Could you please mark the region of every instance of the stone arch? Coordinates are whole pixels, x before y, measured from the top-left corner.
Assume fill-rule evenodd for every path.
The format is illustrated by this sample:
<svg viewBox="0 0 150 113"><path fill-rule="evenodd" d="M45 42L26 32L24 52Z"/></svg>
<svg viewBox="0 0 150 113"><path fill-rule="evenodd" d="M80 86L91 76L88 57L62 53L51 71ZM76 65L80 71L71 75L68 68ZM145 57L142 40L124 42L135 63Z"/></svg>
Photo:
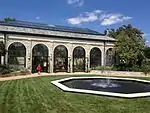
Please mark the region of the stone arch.
<svg viewBox="0 0 150 113"><path fill-rule="evenodd" d="M14 43L21 43L25 48L27 53L27 45L24 41L16 40L12 40L8 42L7 45L6 49L8 50L11 44L12 45Z"/></svg>
<svg viewBox="0 0 150 113"><path fill-rule="evenodd" d="M100 54L102 54L100 49L96 47L95 47L91 49L90 54L90 68L95 68L99 66L101 66L101 59L102 55Z"/></svg>
<svg viewBox="0 0 150 113"><path fill-rule="evenodd" d="M15 42L11 43L8 47L8 64L11 66L21 68L23 67L24 69L26 66L26 48L24 44L20 42Z"/></svg>
<svg viewBox="0 0 150 113"><path fill-rule="evenodd" d="M38 44L34 45L34 47L32 49L32 72L36 72L36 68L39 63L41 66L41 72L48 72L48 56L49 52L48 47L44 44Z"/></svg>
<svg viewBox="0 0 150 113"><path fill-rule="evenodd" d="M86 49L87 50L88 49L84 46L86 45L73 45L71 53L72 52L73 54L74 49L78 47L80 47L84 49L85 51L85 57L87 53Z"/></svg>
<svg viewBox="0 0 150 113"><path fill-rule="evenodd" d="M68 70L68 48L67 50L66 46L62 45L57 45L54 50L54 72L67 72Z"/></svg>
<svg viewBox="0 0 150 113"><path fill-rule="evenodd" d="M69 52L69 48L68 44L62 43L54 43L53 47L53 51L54 51L56 47L61 46L59 45L64 46Z"/></svg>
<svg viewBox="0 0 150 113"><path fill-rule="evenodd" d="M74 48L73 51L73 72L85 72L85 49L83 48L84 47L78 46Z"/></svg>

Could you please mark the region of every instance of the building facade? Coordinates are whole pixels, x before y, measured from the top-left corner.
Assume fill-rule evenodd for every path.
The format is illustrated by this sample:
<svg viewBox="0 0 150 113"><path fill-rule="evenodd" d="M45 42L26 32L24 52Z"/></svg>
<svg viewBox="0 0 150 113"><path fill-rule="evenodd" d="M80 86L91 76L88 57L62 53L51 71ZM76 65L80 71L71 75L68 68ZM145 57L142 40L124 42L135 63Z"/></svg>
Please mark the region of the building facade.
<svg viewBox="0 0 150 113"><path fill-rule="evenodd" d="M56 72L87 72L92 68L100 66L109 65L111 65L111 58L110 54L115 42L116 41L112 38L108 37L95 31L89 30L89 29L60 26L55 26L43 24L28 23L21 21L23 22L10 22L0 21L0 41L4 41L6 50L7 50L6 57L1 56L1 64L2 64L6 63L7 65L22 68L26 68L32 71L32 72L36 72L36 66L41 63L42 70L43 72L47 72L51 73Z"/></svg>

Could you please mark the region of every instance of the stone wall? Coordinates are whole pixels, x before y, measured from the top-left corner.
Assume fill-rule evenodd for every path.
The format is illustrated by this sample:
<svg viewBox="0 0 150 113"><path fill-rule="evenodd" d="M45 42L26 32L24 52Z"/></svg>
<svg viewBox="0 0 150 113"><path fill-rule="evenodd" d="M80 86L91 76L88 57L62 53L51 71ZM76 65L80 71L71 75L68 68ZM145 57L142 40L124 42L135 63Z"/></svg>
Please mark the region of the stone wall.
<svg viewBox="0 0 150 113"><path fill-rule="evenodd" d="M80 46L84 48L86 53L85 56L85 57L89 59L90 57L90 52L92 48L96 47L100 49L101 51L101 57L102 65L104 65L105 52L104 49L104 42L102 41L87 40L83 40L79 39L80 40L74 39L70 39L62 37L52 37L54 36L48 37L44 37L25 35L12 34L8 34L8 39L6 45L7 51L11 44L15 42L19 42L23 44L25 46L26 50L26 68L30 70L32 70L32 50L35 45L39 44L43 44L47 47L49 51L48 56L50 57L49 62L49 72L53 72L54 54L54 49L59 45L63 45L67 48L68 52L68 63L70 59L71 60L70 64L71 68L70 66L71 69L68 69L68 72L72 72L73 70L72 71L73 53L73 49L78 46ZM113 48L114 43L110 43L106 43L106 49ZM86 67L90 68L90 63L86 60ZM6 62L7 64L8 57L8 53L6 56Z"/></svg>

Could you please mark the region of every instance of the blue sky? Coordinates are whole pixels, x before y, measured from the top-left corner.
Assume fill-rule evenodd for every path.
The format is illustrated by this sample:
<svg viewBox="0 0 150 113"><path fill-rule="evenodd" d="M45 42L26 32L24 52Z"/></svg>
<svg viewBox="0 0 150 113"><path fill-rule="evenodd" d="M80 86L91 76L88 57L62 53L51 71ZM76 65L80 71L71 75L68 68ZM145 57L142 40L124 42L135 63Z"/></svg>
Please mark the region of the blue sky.
<svg viewBox="0 0 150 113"><path fill-rule="evenodd" d="M135 27L136 27L140 29L145 33L145 37L148 41L149 46L150 44L150 6L149 8L150 1L148 0L95 0L1 0L0 15L0 19L2 19L7 16L17 18L15 19L29 21L46 23L51 24L63 25L79 27L84 27L92 29L101 32L108 28L116 28L122 25L123 24L131 24Z"/></svg>

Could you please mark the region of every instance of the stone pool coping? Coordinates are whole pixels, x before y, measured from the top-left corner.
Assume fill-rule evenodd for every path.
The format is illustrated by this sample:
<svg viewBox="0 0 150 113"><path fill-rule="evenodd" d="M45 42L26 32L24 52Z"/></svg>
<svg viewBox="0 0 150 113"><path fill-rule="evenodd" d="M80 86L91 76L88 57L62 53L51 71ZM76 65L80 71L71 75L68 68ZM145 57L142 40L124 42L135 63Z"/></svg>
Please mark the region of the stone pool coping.
<svg viewBox="0 0 150 113"><path fill-rule="evenodd" d="M119 80L117 79L124 80L132 80L140 82L150 83L150 81L146 80L131 78L127 78L111 77L70 77L66 78L53 81L50 82L64 91L73 92L83 93L92 94L100 95L111 96L117 97L130 98L143 97L150 96L150 92L140 93L125 94L121 93L104 92L102 91L95 91L91 90L79 89L70 88L60 83L60 82L68 80L77 79L92 78L104 78L115 79Z"/></svg>

